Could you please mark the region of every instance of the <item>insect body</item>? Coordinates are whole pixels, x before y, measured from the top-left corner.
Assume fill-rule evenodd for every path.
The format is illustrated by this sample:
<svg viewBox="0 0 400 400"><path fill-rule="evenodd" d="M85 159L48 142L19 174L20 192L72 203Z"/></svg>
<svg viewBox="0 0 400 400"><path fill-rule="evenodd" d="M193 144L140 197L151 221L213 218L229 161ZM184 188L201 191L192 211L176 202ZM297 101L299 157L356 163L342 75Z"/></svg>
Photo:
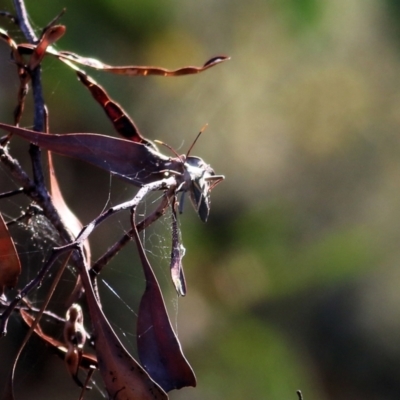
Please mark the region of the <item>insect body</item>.
<svg viewBox="0 0 400 400"><path fill-rule="evenodd" d="M46 134L0 123L0 128L23 138L40 147L65 156L73 157L92 164L130 182L139 187L162 179L169 175L174 175L176 183L176 192L189 192L192 203L201 220L206 222L210 211L210 192L216 185L224 179L224 175L216 175L213 169L200 158L192 156L167 157L158 151L155 146L130 140L89 133L53 134Z"/></svg>

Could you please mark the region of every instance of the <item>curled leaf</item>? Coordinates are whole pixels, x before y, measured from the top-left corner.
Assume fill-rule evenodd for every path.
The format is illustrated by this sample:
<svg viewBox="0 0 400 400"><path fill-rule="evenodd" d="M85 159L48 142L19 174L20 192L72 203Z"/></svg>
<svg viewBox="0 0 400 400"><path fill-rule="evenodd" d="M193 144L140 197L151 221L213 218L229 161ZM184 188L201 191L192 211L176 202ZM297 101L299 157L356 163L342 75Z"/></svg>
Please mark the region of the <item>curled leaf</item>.
<svg viewBox="0 0 400 400"><path fill-rule="evenodd" d="M18 278L21 272L21 267L20 262L15 246L13 239L12 239L6 224L1 214L0 215L0 296L4 296L4 292L5 288L12 288L17 284Z"/></svg>
<svg viewBox="0 0 400 400"><path fill-rule="evenodd" d="M34 329L35 334L54 350L58 356L65 360L67 352L67 346L63 343L44 333L41 328L39 324ZM97 359L95 356L88 353L83 353L80 361L79 367L85 370L87 370L93 366L97 368ZM34 323L34 318L26 311L20 308L20 314L25 323L30 327Z"/></svg>
<svg viewBox="0 0 400 400"><path fill-rule="evenodd" d="M134 236L141 261L146 281L146 288L141 300L138 314L137 329L138 354L143 366L153 379L167 392L173 389L179 389L186 386L196 386L196 379L193 371L191 367L183 354L180 343L171 325L166 309L159 285L145 253L136 228L133 228Z"/></svg>
<svg viewBox="0 0 400 400"><path fill-rule="evenodd" d="M83 315L81 307L77 304L73 304L67 311L66 320L64 327L64 340L67 346L67 353L65 357L65 362L68 370L74 380L80 387L84 387L78 377L79 368L83 355L83 347L86 341L86 332L83 325Z"/></svg>

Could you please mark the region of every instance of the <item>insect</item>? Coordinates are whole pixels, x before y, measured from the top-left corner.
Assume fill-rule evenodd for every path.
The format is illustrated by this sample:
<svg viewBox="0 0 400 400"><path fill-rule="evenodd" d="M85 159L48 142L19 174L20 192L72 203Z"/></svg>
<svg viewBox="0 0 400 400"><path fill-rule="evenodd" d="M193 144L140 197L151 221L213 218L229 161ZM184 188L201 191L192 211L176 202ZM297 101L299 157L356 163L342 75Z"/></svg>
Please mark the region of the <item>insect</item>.
<svg viewBox="0 0 400 400"><path fill-rule="evenodd" d="M59 269L40 311L34 320L32 313L21 310L20 314L33 332L58 349L75 381L82 388L81 399L88 386L94 368L98 368L110 398L117 398L121 392L124 398L167 399L166 391L196 385L196 377L184 355L169 318L157 279L147 258L138 232L147 227L171 208L172 223L171 276L178 295L186 295L186 286L182 264L184 253L176 217L177 210L182 211L184 194L188 192L192 205L202 221L206 222L209 216L211 190L225 178L218 174L202 159L190 154L204 127L186 153L181 155L164 143L150 141L141 134L135 124L119 104L112 100L104 89L75 64L113 73L133 76L140 75L176 76L199 73L229 59L223 56L212 58L200 67L189 66L173 70L158 67L138 66L115 67L68 52L56 51L51 45L65 33L65 27L54 24L58 17L44 29L40 40L33 44L17 44L0 28L0 38L10 46L20 81L18 104L14 112L14 126L0 123L0 128L10 133L0 141L3 162L22 180L25 193L43 207L44 213L54 225L59 227L63 246L53 248L52 253L32 280L8 303L0 317L0 333L5 335L9 318L21 301L40 285L57 259L65 253L65 261ZM91 133L48 134L19 127L28 85L33 78L37 67L45 55L55 56L74 70L82 83L102 108L116 130L123 138L119 138ZM138 187L138 193L129 201L110 207L83 228L79 221L76 234L71 223L71 213L58 192L50 187L51 197L42 178L40 158L36 157L40 152L32 145L33 183L10 156L6 146L12 135L16 135L43 149L90 163ZM137 348L140 362L136 361L123 346L103 311L99 294L96 290L96 276L112 257L132 238L136 244L146 283L137 315ZM96 355L90 356L84 352L85 333L81 308L75 303L68 311L64 331L65 346L42 332L39 325L39 321L70 259L78 273L74 293L77 299L85 292L89 315L92 325ZM122 210L131 210L131 229L93 264L83 249L86 240L94 229L108 217ZM165 191L157 208L140 221L136 222L136 208L148 193L157 190ZM15 360L6 391L12 394L16 362L28 339L23 342ZM47 114L43 103L39 120L43 120L43 128L36 124L34 129L48 131ZM15 261L5 277L19 275L19 267ZM89 369L84 384L78 379L79 369ZM172 156L164 155L155 144L161 144L172 151ZM3 287L10 284L3 277ZM50 179L54 172L49 166ZM177 199L178 194L182 195L179 203Z"/></svg>
<svg viewBox="0 0 400 400"><path fill-rule="evenodd" d="M139 187L169 177L174 177L175 193L188 192L193 206L202 221L206 222L210 212L210 194L213 188L224 179L224 175L216 175L213 169L199 157L190 156L191 149L204 129L200 131L193 144L185 155L179 155L173 150L175 157L168 157L161 153L154 143L142 136L138 129L119 104L110 99L106 91L91 78L79 70L78 76L82 83L89 89L93 96L102 107L118 132L127 139L123 139L91 133L46 134L0 123L0 128L23 138L40 147L62 155L75 158L92 164Z"/></svg>

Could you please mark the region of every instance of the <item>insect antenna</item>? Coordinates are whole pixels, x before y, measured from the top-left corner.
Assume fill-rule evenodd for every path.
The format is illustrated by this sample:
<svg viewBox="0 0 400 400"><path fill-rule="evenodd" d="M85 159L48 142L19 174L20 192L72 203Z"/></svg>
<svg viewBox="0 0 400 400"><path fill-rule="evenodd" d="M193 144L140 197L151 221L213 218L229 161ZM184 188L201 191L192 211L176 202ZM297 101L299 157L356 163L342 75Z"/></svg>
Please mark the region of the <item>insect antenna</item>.
<svg viewBox="0 0 400 400"><path fill-rule="evenodd" d="M192 144L188 150L186 154L186 157L188 157L190 153L200 136L205 130L206 128L207 130L208 124L207 122L201 129L200 131L196 137Z"/></svg>
<svg viewBox="0 0 400 400"><path fill-rule="evenodd" d="M154 140L155 143L161 145L162 145L168 148L173 154L177 156L182 163L184 164L185 161L182 155L178 154L176 150L171 146L166 143L159 140Z"/></svg>

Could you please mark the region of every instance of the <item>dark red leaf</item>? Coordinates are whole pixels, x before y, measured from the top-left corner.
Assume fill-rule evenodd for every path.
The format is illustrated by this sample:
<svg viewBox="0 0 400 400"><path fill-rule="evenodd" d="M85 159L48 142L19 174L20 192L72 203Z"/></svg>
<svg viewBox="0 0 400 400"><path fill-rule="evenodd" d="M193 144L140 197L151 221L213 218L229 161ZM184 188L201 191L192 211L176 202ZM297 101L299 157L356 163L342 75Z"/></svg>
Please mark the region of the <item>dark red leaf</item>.
<svg viewBox="0 0 400 400"><path fill-rule="evenodd" d="M91 320L94 333L93 337L95 344L96 351L100 372L110 398L117 400L167 400L168 396L151 378L148 374L127 351L122 344L113 330L96 299L87 269L81 272L82 283L84 287Z"/></svg>
<svg viewBox="0 0 400 400"><path fill-rule="evenodd" d="M3 218L0 213L0 296L4 296L4 289L14 287L17 283L21 270L20 261L13 241Z"/></svg>
<svg viewBox="0 0 400 400"><path fill-rule="evenodd" d="M173 389L179 389L186 386L196 386L196 379L193 371L191 367L183 354L180 343L173 329L169 319L159 285L148 260L145 253L136 229L134 229L135 239L142 264L146 281L146 287L140 303L137 326L137 333L138 353L142 364L151 377L167 392Z"/></svg>
<svg viewBox="0 0 400 400"><path fill-rule="evenodd" d="M101 106L113 124L117 132L127 139L131 140L135 142L144 144L151 145L151 142L143 137L132 120L119 104L113 101L102 87L90 77L78 70L77 74L79 79L88 89L91 93L93 97Z"/></svg>

